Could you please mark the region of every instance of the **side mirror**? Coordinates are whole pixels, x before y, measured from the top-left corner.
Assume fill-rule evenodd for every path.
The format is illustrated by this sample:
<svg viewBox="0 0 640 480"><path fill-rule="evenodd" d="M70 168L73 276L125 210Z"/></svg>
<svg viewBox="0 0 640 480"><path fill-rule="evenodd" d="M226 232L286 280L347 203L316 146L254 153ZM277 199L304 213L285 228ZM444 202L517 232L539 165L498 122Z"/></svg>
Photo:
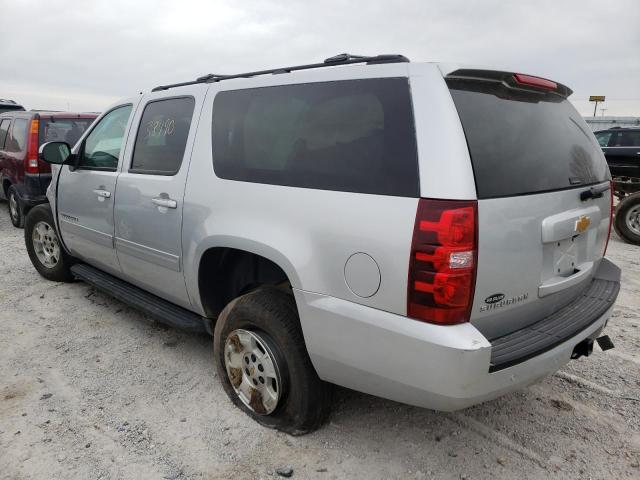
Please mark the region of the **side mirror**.
<svg viewBox="0 0 640 480"><path fill-rule="evenodd" d="M57 165L64 165L71 157L71 149L68 143L54 141L56 142L47 142L40 146L39 153L39 157L47 163Z"/></svg>

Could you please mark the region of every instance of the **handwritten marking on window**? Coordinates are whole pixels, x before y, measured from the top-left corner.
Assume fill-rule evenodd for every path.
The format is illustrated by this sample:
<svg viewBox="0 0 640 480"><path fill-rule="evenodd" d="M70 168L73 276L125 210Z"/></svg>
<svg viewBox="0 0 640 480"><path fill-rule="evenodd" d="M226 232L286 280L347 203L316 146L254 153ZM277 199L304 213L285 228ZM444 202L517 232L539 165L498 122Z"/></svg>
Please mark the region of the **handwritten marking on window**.
<svg viewBox="0 0 640 480"><path fill-rule="evenodd" d="M152 120L147 123L147 137L162 137L169 136L173 134L175 130L175 120L171 118L169 118L162 120Z"/></svg>

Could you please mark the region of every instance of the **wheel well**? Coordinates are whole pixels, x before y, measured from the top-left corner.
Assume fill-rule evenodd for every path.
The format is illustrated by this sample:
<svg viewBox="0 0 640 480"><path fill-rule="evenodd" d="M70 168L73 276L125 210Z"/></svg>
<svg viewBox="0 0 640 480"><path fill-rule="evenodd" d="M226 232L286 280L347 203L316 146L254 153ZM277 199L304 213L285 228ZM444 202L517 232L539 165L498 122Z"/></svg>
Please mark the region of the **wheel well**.
<svg viewBox="0 0 640 480"><path fill-rule="evenodd" d="M264 257L247 251L224 247L215 247L206 251L200 261L198 276L199 290L202 304L207 316L214 319L228 303L235 298L261 285L279 285L285 283L290 285L289 279L283 270L274 262Z"/></svg>

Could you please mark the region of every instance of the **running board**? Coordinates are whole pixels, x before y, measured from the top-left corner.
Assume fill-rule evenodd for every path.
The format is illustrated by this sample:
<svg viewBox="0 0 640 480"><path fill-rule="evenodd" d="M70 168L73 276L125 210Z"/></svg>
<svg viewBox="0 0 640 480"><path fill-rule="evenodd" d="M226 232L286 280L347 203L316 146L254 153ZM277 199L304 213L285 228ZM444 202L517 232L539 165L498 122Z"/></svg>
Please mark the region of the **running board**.
<svg viewBox="0 0 640 480"><path fill-rule="evenodd" d="M211 320L187 310L100 270L86 264L80 263L72 266L71 271L75 277L101 290L120 301L153 317L160 322L180 329L192 332L205 332L212 334Z"/></svg>

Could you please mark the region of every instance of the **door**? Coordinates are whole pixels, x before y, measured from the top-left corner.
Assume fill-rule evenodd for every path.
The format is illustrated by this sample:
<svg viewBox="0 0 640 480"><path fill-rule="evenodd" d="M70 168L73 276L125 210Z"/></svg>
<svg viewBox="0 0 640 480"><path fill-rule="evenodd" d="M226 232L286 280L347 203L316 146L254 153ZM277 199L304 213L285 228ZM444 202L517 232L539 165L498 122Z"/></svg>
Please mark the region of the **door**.
<svg viewBox="0 0 640 480"><path fill-rule="evenodd" d="M113 209L119 163L131 121L134 104L124 104L112 109L101 118L78 148L76 167L63 166L60 174L58 186L57 207L61 236L65 244L73 255L112 274L118 274L120 269L114 247L114 222Z"/></svg>
<svg viewBox="0 0 640 480"><path fill-rule="evenodd" d="M134 121L137 126L134 148L122 169L118 182L115 206L115 245L124 278L134 284L179 305L187 307L191 304L186 289L182 266L182 249L181 236L184 193L191 149L196 126L194 119L199 111L206 88L191 88L192 95L177 97L169 91L153 93L144 99L145 104Z"/></svg>

